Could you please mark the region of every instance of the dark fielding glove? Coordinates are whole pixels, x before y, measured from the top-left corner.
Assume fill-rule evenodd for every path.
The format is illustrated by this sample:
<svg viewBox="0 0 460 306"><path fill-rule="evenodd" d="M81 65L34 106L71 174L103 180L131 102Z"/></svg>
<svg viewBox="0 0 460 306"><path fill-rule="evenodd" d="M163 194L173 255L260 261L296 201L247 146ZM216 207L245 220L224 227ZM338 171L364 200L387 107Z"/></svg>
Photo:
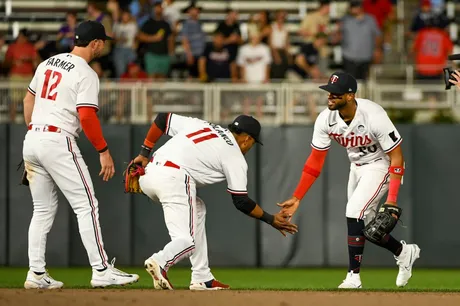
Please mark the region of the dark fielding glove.
<svg viewBox="0 0 460 306"><path fill-rule="evenodd" d="M367 224L363 231L364 236L370 241L376 244L380 245L384 236L390 233L394 228L402 213L402 209L396 206L388 204L383 204L373 220ZM397 218L394 217L393 214L397 216Z"/></svg>
<svg viewBox="0 0 460 306"><path fill-rule="evenodd" d="M29 186L29 182L27 178L27 172L25 166L25 164L23 158L19 164L18 163L17 171L21 170L22 172L21 178L20 181L20 185L22 185Z"/></svg>
<svg viewBox="0 0 460 306"><path fill-rule="evenodd" d="M140 165L134 163L133 159L128 165L125 171L124 172L124 185L125 193L143 193L141 189L139 183L139 177L145 174L145 172L144 168Z"/></svg>

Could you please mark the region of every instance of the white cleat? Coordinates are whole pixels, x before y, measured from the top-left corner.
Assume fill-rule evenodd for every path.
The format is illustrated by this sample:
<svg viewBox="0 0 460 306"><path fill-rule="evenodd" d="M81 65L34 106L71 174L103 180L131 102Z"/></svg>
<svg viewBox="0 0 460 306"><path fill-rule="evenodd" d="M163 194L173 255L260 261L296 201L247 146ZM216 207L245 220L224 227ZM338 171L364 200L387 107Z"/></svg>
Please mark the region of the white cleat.
<svg viewBox="0 0 460 306"><path fill-rule="evenodd" d="M38 275L31 271L28 271L27 277L23 287L26 289L59 289L63 287L63 282L58 281L54 280L46 271L44 274Z"/></svg>
<svg viewBox="0 0 460 306"><path fill-rule="evenodd" d="M348 272L346 279L338 286L338 288L343 289L358 289L362 288L362 286L359 273Z"/></svg>
<svg viewBox="0 0 460 306"><path fill-rule="evenodd" d="M165 270L151 257L144 261L144 266L147 272L152 276L153 280L154 287L155 289L174 290L174 289L167 276L167 274Z"/></svg>
<svg viewBox="0 0 460 306"><path fill-rule="evenodd" d="M91 282L91 286L94 288L103 288L109 286L122 286L134 283L138 281L139 277L137 274L129 274L118 269L114 268L115 258L114 258L111 263L107 269L101 272L93 269L93 272Z"/></svg>
<svg viewBox="0 0 460 306"><path fill-rule="evenodd" d="M396 284L398 287L402 287L406 286L408 282L412 275L412 268L415 261L417 259L420 257L420 248L415 244L408 244L407 245L405 241L401 241L403 248L400 255L397 258L395 255L396 262L399 267L399 272L396 280Z"/></svg>

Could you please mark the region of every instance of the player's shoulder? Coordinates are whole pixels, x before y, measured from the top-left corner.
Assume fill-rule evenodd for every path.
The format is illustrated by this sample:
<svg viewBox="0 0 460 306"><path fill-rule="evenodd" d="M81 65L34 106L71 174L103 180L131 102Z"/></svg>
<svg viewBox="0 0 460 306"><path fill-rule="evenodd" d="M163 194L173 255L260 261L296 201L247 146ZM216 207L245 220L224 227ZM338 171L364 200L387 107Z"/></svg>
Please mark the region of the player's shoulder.
<svg viewBox="0 0 460 306"><path fill-rule="evenodd" d="M361 111L370 115L386 115L386 112L384 108L380 105L372 100L360 98L356 98L357 103L359 108L361 108Z"/></svg>

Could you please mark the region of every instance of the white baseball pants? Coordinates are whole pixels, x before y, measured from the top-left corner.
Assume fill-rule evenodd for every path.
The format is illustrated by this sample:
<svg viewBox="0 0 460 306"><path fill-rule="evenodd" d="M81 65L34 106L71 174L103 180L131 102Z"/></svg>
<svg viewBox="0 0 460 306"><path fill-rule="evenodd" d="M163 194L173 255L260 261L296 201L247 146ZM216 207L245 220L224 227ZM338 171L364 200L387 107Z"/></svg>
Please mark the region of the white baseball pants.
<svg viewBox="0 0 460 306"><path fill-rule="evenodd" d="M366 224L373 219L381 199L385 195L388 190L389 184L388 162L384 160L380 160L366 165L358 166L352 163L350 169L348 185L348 201L346 207L346 217L349 218L363 219Z"/></svg>
<svg viewBox="0 0 460 306"><path fill-rule="evenodd" d="M47 235L51 228L57 211L58 200L56 186L61 190L77 216L79 230L83 244L86 249L91 266L95 269L103 269L107 267L107 255L104 248L99 220L98 204L89 172L74 138L67 136L63 132L59 133L36 131L29 131L26 135L23 147L23 156L28 175L34 210L29 229L28 242L29 267L33 272L45 272L45 256Z"/></svg>
<svg viewBox="0 0 460 306"><path fill-rule="evenodd" d="M203 201L196 196L196 186L194 180L184 170L166 166L164 166L164 162L155 161L147 165L145 175L141 176L139 182L143 192L153 200L158 200L162 205L165 221L171 240L163 249L158 252L153 254L152 257L162 267L167 271L171 266L185 258L190 257L190 261L192 266L192 275L191 279L192 283L205 282L214 279L209 267L207 243L205 227L206 207Z"/></svg>

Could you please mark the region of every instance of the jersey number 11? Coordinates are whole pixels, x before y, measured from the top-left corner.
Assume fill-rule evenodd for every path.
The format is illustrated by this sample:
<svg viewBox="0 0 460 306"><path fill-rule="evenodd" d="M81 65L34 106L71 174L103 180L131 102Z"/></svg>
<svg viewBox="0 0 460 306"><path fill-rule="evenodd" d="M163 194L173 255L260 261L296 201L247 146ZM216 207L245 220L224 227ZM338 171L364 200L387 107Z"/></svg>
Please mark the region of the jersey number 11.
<svg viewBox="0 0 460 306"><path fill-rule="evenodd" d="M213 133L209 133L209 134L203 136L197 137L195 137L204 133L210 132L213 131L209 128L204 128L202 129L197 131L186 135L186 137L192 139L192 141L196 144L204 141L207 140L215 138L218 138L218 135Z"/></svg>
<svg viewBox="0 0 460 306"><path fill-rule="evenodd" d="M62 78L62 74L59 72L48 69L45 73L45 79L42 90L41 94L41 98L50 100L55 101L57 96L57 93L56 89L59 84L60 83ZM50 79L54 80L54 83L50 85Z"/></svg>

